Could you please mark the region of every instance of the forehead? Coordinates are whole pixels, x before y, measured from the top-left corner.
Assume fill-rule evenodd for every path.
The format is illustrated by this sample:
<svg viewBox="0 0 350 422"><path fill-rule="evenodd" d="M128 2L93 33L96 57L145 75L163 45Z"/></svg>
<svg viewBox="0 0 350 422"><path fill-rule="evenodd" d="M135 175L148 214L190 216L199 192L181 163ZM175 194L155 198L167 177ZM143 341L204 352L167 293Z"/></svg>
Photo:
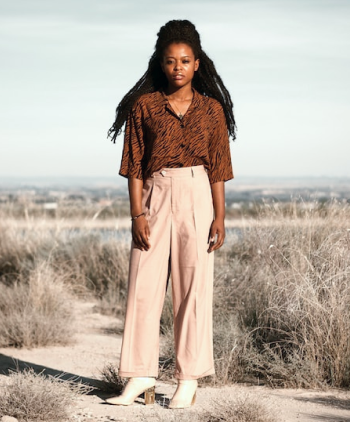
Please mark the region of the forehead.
<svg viewBox="0 0 350 422"><path fill-rule="evenodd" d="M180 56L178 57L190 56L188 57L194 56L194 54L192 48L188 44L184 43L170 43L164 50L164 56L168 57L170 56L175 57Z"/></svg>

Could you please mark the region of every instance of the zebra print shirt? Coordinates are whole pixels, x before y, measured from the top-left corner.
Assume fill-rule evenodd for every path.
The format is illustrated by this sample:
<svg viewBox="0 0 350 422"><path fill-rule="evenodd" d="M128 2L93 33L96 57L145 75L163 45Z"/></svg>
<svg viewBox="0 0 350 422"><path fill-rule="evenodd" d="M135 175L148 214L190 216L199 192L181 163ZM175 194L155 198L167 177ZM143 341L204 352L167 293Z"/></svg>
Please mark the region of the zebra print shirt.
<svg viewBox="0 0 350 422"><path fill-rule="evenodd" d="M208 176L211 183L230 180L233 176L228 134L225 116L221 104L213 98L203 96L193 89L193 98L191 104L182 119L179 118L170 105L164 93L158 91L143 95L137 100L129 114L126 124L122 160L119 174L125 177L134 177L140 179L145 179L151 176L153 172L166 168L173 168L203 165L208 171Z"/></svg>

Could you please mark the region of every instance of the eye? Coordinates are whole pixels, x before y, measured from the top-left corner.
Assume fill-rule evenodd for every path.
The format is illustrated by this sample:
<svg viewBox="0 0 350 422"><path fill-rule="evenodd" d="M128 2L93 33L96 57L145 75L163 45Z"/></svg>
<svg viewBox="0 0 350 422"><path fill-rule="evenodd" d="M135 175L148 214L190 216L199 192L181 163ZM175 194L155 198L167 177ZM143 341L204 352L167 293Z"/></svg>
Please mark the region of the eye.
<svg viewBox="0 0 350 422"><path fill-rule="evenodd" d="M185 64L187 64L191 61L187 59L183 60L184 65Z"/></svg>

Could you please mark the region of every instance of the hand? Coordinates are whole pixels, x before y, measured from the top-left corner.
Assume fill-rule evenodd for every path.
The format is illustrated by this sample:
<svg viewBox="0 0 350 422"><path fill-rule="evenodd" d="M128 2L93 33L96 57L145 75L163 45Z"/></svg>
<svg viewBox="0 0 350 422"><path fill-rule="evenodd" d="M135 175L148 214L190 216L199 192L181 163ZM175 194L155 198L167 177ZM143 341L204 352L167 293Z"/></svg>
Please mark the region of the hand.
<svg viewBox="0 0 350 422"><path fill-rule="evenodd" d="M142 251L148 251L151 246L149 242L150 232L149 225L147 220L143 215L138 218L137 219L132 221L132 237L134 245L134 246Z"/></svg>
<svg viewBox="0 0 350 422"><path fill-rule="evenodd" d="M209 239L209 247L208 251L209 253L220 248L223 245L225 237L225 230L224 219L219 219L217 218L212 222L210 230Z"/></svg>

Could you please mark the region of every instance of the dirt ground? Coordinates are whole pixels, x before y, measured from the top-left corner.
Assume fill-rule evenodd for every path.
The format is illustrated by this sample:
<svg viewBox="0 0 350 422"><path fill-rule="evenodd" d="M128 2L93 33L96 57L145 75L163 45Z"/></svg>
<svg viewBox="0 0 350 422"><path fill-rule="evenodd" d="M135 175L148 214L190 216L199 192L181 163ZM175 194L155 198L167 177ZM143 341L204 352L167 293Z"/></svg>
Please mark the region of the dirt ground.
<svg viewBox="0 0 350 422"><path fill-rule="evenodd" d="M160 416L170 421L177 421L177 416L187 414L190 422L192 414L200 409L209 409L215 399L224 397L228 398L247 397L262 403L279 422L350 422L350 391L332 390L325 391L286 389L271 389L264 386L255 386L235 385L223 388L200 388L197 394L197 402L191 409L177 410L174 417L174 411L167 409L167 405L176 387L175 384L158 382L156 386L156 404L152 406L144 406L141 399L132 406L125 407L111 406L104 403L103 399L109 395L96 390L88 395L79 397L72 409L72 421L80 422L135 421L158 421ZM0 374L6 374L9 368L13 368L17 365L21 368L32 367L37 371L57 375L64 373L67 378L74 377L91 384L98 385L101 369L108 363L118 364L121 341L121 322L113 317L104 316L94 312L94 304L89 302L75 302L77 318L77 333L70 346L29 349L0 348Z"/></svg>

